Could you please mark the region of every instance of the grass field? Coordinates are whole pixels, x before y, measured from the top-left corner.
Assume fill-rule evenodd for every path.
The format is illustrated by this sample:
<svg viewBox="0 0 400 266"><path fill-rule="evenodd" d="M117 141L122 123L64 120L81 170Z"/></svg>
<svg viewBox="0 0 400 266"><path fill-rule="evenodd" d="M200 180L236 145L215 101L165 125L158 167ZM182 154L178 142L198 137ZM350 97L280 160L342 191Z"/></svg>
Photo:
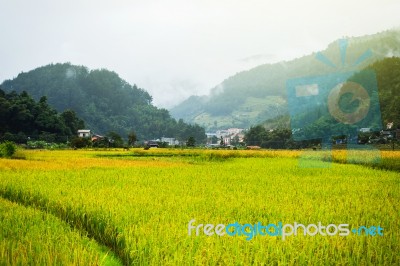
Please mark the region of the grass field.
<svg viewBox="0 0 400 266"><path fill-rule="evenodd" d="M351 164L346 161L346 151L335 151L332 164L322 152L314 152L326 162L323 168L305 168L300 165L301 151L216 151L151 149L123 151L20 151L18 156L25 159L0 159L0 264L72 264L91 265L95 264L114 265L123 264L154 265L246 265L250 264L283 265L327 265L331 264L356 265L400 265L400 152L382 152L380 161L375 164L367 152L352 156ZM283 240L281 236L257 236L247 241L246 236L188 235L188 224L193 218L197 224L254 224L258 222L292 224L349 224L350 229L362 226L381 226L384 236L351 233L347 236L292 235Z"/></svg>

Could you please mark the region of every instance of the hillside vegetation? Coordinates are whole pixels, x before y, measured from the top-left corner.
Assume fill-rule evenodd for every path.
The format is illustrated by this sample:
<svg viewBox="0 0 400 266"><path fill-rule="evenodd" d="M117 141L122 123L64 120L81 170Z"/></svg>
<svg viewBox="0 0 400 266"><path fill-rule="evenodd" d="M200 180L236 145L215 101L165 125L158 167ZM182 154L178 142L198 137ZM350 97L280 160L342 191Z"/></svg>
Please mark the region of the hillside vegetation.
<svg viewBox="0 0 400 266"><path fill-rule="evenodd" d="M129 132L134 131L140 140L164 137L174 137L178 139L185 140L190 136L196 137L197 142L203 141L205 137L203 128L196 125L190 125L172 118L166 109L160 109L152 105L152 97L144 90L123 80L114 72L105 69L91 70L83 66L78 66L67 63L63 64L50 64L25 73L21 73L14 79L4 81L0 88L5 91L28 92L35 100L39 100L42 96L46 96L49 104L60 112L70 109L75 111L77 115L85 121L87 128L98 134L105 134L110 131L116 132L125 138Z"/></svg>
<svg viewBox="0 0 400 266"><path fill-rule="evenodd" d="M84 122L78 117L74 111L69 110L59 113L47 103L47 98L43 95L37 103L26 91L19 93L14 92L6 93L0 89L0 141L8 140L20 143L25 143L30 139L40 139L52 142L64 142L76 135L77 129L85 127Z"/></svg>
<svg viewBox="0 0 400 266"><path fill-rule="evenodd" d="M382 120L382 125L379 125L380 128L386 128L386 124L393 122L393 128L400 128L400 57L391 57L380 60L366 67L352 76L347 80L362 84L369 80L371 71L376 74L379 98L380 109ZM287 115L277 117L274 119L267 120L261 123L266 129L283 128L290 128L290 117ZM321 118L321 124L316 124L316 127L323 128L323 122L333 118ZM310 113L315 110L309 109Z"/></svg>

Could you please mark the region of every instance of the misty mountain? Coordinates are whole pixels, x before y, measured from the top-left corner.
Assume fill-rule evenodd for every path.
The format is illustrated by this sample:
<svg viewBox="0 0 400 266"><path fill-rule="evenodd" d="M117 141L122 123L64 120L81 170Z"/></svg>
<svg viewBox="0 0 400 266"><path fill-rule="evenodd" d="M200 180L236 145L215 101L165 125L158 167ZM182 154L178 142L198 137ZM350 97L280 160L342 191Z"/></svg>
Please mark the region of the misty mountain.
<svg viewBox="0 0 400 266"><path fill-rule="evenodd" d="M287 80L293 78L321 75L344 70L354 70L353 66L360 70L370 64L386 57L400 56L400 30L390 30L372 35L348 38L348 43L344 65L342 64L338 41L333 42L324 50L320 52L332 62L332 67L316 59L319 53L315 53L291 60L272 64L261 65L228 78L211 90L210 94L206 96L192 96L177 106L170 110L173 117L183 119L187 122L197 123L209 130L220 128L237 127L247 128L251 126L273 118L287 114L286 87ZM356 65L358 59L367 51L371 51L371 57Z"/></svg>
<svg viewBox="0 0 400 266"><path fill-rule="evenodd" d="M348 80L360 84L365 84L371 77L371 69L376 76L378 94L382 125L376 125L376 128L381 128L385 129L388 123L393 123L393 128L400 128L400 57L390 57L377 61L358 72L348 78ZM265 128L270 129L282 128L289 129L290 127L290 119L289 115L285 115L267 120L260 124ZM325 124L329 127L337 123L335 121L331 121L330 115L321 118L313 125L317 128L324 130L325 132L329 132L329 129L323 129L324 126L324 122L329 121ZM312 116L313 109L309 107L309 111L304 116ZM373 127L372 123L368 126ZM313 135L310 132L309 135Z"/></svg>
<svg viewBox="0 0 400 266"><path fill-rule="evenodd" d="M117 73L105 69L91 70L83 66L77 66L69 63L63 64L52 64L35 69L26 73L21 73L14 79L4 81L0 86L3 91L27 92L37 101L43 96L47 97L47 102L59 112L69 109L75 111L78 116L84 120L87 127L97 134L105 134L111 131L116 132L125 138L129 132L134 131L140 140L164 137L173 137L184 141L190 136L194 136L199 143L205 139L204 129L197 125L190 125L172 118L167 109L160 109L152 105L152 98L149 93L135 85L131 85L119 77Z"/></svg>

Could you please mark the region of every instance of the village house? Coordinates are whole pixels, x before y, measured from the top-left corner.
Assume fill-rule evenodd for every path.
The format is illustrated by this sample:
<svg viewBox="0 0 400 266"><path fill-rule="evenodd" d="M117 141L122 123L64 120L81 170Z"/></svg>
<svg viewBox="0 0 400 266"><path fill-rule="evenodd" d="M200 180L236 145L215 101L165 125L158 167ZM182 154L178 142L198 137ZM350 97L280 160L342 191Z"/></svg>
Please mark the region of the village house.
<svg viewBox="0 0 400 266"><path fill-rule="evenodd" d="M179 145L179 141L174 138L172 138L162 137L161 140L161 142L164 142L171 146L178 145Z"/></svg>
<svg viewBox="0 0 400 266"><path fill-rule="evenodd" d="M212 144L212 142L213 138L217 138L219 144L221 139L221 137L224 144L225 145L231 145L236 138L238 142L243 142L244 140L244 135L243 133L244 129L236 128L230 128L226 130L219 130L214 133L206 133L207 137L207 144Z"/></svg>
<svg viewBox="0 0 400 266"><path fill-rule="evenodd" d="M150 140L145 142L145 146L149 148L153 147L154 148L158 148L159 146L159 139L155 140Z"/></svg>
<svg viewBox="0 0 400 266"><path fill-rule="evenodd" d="M93 143L94 142L99 141L104 139L105 137L100 135L94 134L96 135L93 135L91 139Z"/></svg>
<svg viewBox="0 0 400 266"><path fill-rule="evenodd" d="M78 137L87 138L91 137L91 130L83 129L81 129L77 131Z"/></svg>

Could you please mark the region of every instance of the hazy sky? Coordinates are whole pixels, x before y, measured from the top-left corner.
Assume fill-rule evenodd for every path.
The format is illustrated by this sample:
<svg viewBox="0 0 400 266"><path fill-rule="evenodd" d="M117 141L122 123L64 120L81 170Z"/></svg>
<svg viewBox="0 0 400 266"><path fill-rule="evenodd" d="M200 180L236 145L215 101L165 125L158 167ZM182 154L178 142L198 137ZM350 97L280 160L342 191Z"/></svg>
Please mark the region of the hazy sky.
<svg viewBox="0 0 400 266"><path fill-rule="evenodd" d="M205 94L224 79L238 72L263 63L269 63L301 56L325 48L327 44L341 37L365 35L400 26L400 0L333 0L306 1L232 0L167 0L163 1L141 0L107 0L0 0L0 81L15 77L19 74L49 63L68 62L93 68L106 68L114 71L130 83L134 83L150 92L157 106L169 107L193 94Z"/></svg>

